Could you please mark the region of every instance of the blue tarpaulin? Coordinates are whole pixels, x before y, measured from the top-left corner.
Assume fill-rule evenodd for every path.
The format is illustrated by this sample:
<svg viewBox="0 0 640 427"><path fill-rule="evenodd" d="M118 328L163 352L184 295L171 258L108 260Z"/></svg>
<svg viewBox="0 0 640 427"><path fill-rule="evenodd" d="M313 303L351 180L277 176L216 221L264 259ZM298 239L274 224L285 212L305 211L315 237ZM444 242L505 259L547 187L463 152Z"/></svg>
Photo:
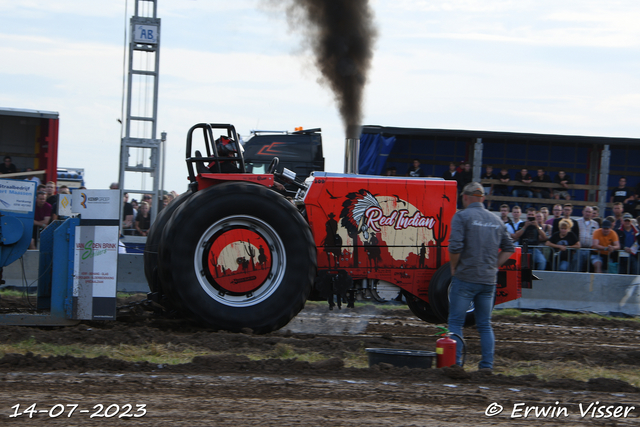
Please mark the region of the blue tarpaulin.
<svg viewBox="0 0 640 427"><path fill-rule="evenodd" d="M359 173L366 175L381 175L387 160L396 140L396 136L385 137L380 134L362 134L360 137L359 160Z"/></svg>

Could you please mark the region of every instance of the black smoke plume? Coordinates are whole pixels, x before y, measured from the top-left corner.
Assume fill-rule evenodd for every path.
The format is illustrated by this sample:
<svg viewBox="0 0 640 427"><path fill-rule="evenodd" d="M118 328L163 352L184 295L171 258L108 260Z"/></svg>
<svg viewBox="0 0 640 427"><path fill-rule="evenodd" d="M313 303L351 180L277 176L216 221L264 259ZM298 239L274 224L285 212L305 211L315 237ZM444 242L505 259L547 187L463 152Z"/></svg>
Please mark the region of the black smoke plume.
<svg viewBox="0 0 640 427"><path fill-rule="evenodd" d="M368 4L368 0L282 0L287 6L287 15L291 26L296 30L302 31L305 36L305 42L309 44L315 54L315 64L322 74L321 83L328 85L334 93L345 128L347 138L359 138L361 124L363 95L373 54L373 48L377 35L377 30L373 21L373 13Z"/></svg>

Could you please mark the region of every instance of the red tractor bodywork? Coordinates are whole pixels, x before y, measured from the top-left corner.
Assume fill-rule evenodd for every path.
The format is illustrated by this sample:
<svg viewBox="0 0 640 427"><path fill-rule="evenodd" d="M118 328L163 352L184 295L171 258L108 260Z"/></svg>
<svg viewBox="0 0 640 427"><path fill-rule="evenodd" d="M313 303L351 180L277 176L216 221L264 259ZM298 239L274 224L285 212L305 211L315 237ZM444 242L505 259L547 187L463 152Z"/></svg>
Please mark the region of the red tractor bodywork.
<svg viewBox="0 0 640 427"><path fill-rule="evenodd" d="M314 177L304 199L305 206L317 250L318 273L326 272L332 274L343 270L354 280L370 279L388 282L423 300L428 301L429 281L438 268L449 261L448 242L451 221L456 211L457 189L456 182L439 179L376 177L321 173ZM504 266L500 274L496 304L519 298L521 293L521 258L519 249Z"/></svg>

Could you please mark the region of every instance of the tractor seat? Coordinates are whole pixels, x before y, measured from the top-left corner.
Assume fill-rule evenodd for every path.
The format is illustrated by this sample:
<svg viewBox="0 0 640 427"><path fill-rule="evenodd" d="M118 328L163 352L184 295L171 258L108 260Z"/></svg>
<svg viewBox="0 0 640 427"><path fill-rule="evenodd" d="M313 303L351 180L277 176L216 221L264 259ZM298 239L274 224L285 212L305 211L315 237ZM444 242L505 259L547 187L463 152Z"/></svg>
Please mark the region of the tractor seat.
<svg viewBox="0 0 640 427"><path fill-rule="evenodd" d="M198 174L202 174L210 172L208 168L205 166L204 161L196 161L195 163ZM201 158L203 157L200 151L196 149L195 153L195 157L197 158Z"/></svg>

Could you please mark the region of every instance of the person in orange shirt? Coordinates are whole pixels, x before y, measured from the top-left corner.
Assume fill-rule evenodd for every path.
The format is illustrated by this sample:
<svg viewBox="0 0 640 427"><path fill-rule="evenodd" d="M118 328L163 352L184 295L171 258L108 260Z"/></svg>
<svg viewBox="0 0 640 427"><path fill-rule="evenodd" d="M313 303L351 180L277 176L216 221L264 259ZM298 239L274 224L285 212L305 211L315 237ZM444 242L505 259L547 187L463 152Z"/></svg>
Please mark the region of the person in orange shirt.
<svg viewBox="0 0 640 427"><path fill-rule="evenodd" d="M604 220L602 224L602 228L595 230L593 234L593 241L592 248L599 251L591 255L591 261L595 269L595 273L602 273L603 269L603 263L606 270L607 264L613 252L620 249L619 239L617 233L611 230L612 226L611 222L608 220Z"/></svg>

